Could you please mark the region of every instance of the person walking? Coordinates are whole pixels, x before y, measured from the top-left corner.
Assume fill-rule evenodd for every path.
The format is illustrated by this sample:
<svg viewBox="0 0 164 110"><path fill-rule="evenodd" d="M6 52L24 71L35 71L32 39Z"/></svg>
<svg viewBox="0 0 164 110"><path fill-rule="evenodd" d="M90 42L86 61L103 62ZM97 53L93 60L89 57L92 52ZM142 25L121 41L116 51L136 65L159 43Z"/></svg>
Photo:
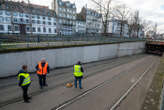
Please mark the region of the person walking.
<svg viewBox="0 0 164 110"><path fill-rule="evenodd" d="M28 89L31 83L31 80L30 75L31 74L27 73L27 65L23 65L21 70L19 71L18 76L19 86L22 88L23 92L23 98L25 103L29 103L31 102L28 100L32 98L28 96Z"/></svg>
<svg viewBox="0 0 164 110"><path fill-rule="evenodd" d="M82 81L84 69L83 68L80 61L78 61L77 64L74 65L74 79L75 77L74 82L75 88L77 88L77 82L79 82L79 88L82 89Z"/></svg>
<svg viewBox="0 0 164 110"><path fill-rule="evenodd" d="M38 77L39 81L40 89L43 89L44 86L48 86L46 82L46 76L48 72L49 74L49 67L48 62L46 62L45 58L41 58L43 59L39 62L38 63L36 67Z"/></svg>

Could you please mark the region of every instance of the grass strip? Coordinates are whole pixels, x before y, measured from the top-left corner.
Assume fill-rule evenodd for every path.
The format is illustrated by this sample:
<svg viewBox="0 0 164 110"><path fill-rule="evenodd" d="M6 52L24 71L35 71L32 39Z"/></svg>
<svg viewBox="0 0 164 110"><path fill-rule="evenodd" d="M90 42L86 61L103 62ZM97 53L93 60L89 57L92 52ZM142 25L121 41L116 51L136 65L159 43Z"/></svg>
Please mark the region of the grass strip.
<svg viewBox="0 0 164 110"><path fill-rule="evenodd" d="M17 52L28 51L39 50L54 49L65 48L78 47L91 46L102 45L115 44L120 43L135 42L145 42L143 41L123 41L121 42L114 42L100 43L94 43L80 44L76 43L78 44L74 44L70 45L72 44L68 45L69 44L66 45L52 46L36 47L32 47L20 48L8 48L10 47L6 48L1 48L0 46L0 53L6 53Z"/></svg>
<svg viewBox="0 0 164 110"><path fill-rule="evenodd" d="M162 57L161 57L159 66L158 67L157 71L154 77L151 85L149 89L149 91L148 91L143 104L141 110L160 110L160 106L161 94L163 88L164 74L164 56Z"/></svg>

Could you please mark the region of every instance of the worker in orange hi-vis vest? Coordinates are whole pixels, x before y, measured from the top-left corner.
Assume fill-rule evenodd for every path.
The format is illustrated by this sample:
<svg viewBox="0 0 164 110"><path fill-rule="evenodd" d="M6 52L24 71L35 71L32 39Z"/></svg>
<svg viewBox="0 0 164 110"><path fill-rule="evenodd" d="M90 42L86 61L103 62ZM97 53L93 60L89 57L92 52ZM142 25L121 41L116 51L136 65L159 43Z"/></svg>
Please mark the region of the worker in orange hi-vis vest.
<svg viewBox="0 0 164 110"><path fill-rule="evenodd" d="M36 67L37 73L39 79L40 89L43 89L44 86L48 86L46 82L46 76L48 72L49 74L49 67L48 62L44 59L46 58L41 58L43 59L39 62L38 63Z"/></svg>

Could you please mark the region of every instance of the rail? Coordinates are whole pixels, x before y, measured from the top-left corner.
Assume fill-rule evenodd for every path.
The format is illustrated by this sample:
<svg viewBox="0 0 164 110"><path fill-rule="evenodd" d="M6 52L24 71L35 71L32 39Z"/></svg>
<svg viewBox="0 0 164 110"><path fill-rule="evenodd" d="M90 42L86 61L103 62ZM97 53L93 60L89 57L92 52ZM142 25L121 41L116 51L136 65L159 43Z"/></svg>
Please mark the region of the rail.
<svg viewBox="0 0 164 110"><path fill-rule="evenodd" d="M118 35L107 35L105 36L101 34L78 34L70 36L56 36L44 35L46 36L40 35L32 35L34 36L26 35L9 35L4 34L0 35L0 50L13 49L21 48L38 47L47 47L58 46L75 45L90 44L109 43L126 42L141 41L145 41L145 39L139 38L133 38L121 37Z"/></svg>

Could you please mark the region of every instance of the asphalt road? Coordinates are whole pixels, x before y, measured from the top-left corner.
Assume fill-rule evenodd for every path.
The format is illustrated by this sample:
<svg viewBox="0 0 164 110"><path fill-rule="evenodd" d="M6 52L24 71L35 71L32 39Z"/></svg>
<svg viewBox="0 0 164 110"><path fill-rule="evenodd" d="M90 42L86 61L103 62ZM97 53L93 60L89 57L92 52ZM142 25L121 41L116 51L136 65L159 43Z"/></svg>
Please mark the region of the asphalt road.
<svg viewBox="0 0 164 110"><path fill-rule="evenodd" d="M159 60L158 56L142 55L134 55L136 56L124 57L110 60L106 60L99 62L90 63L84 65L85 71L85 77L83 81L84 89L66 88L65 85L68 82L73 82L72 71L72 67L60 69L51 72L48 76L48 82L49 86L43 90L39 90L38 82L36 75L32 75L33 82L31 86L29 91L33 98L30 104L22 103L21 92L20 88L18 88L16 82L16 78L12 78L0 80L0 92L1 96L0 101L0 110L21 110L23 107L23 110L53 110L57 109L58 110L62 109L69 110L109 110L126 92L143 74L147 70L151 67L150 71L146 72L146 73L141 81L144 86L136 86L130 94L124 100L124 101L119 104L118 110L126 110L120 108L129 108L128 104L131 103L131 107L133 107L132 105L136 103L135 99L136 97L135 95L138 93L138 95L142 94L142 97L138 98L139 102L141 103L144 98L144 94L147 90L150 84L158 64ZM136 108L139 108L140 104L137 105ZM133 91L137 88L138 92ZM138 110L140 109L132 109L134 110ZM145 82L145 77L147 78Z"/></svg>

